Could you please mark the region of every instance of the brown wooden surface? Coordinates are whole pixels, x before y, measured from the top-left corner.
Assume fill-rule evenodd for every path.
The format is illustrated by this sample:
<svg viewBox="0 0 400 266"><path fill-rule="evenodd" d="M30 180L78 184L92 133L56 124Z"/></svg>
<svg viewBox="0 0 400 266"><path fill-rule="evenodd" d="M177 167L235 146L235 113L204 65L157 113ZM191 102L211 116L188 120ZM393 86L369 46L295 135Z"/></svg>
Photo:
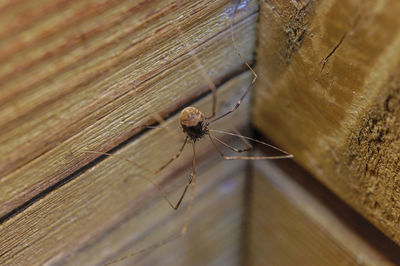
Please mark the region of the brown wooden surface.
<svg viewBox="0 0 400 266"><path fill-rule="evenodd" d="M189 174L186 166L190 164L192 154L190 144L180 159L157 176L152 176L143 170L133 166L117 157L108 157L83 172L79 173L66 183L54 189L17 214L4 221L0 226L0 264L24 264L37 265L45 263L55 264L60 263L75 263L74 258L85 264L105 262L115 253L123 252L127 245L132 244L134 250L140 249L172 232L178 232L183 222L181 217L171 221L170 215L174 213L167 203L161 200L158 191L150 184L141 178L141 174L167 187L167 191L176 191L181 192ZM115 154L129 159L150 169L156 169L176 153L183 142L184 137L182 132L169 132L164 129L154 129L134 139L119 149ZM219 105L221 112L231 106L249 82L252 75L247 72L224 84L218 92L222 100ZM248 118L248 107L245 102L241 109L233 115L217 123L211 127L230 129L234 127L240 128ZM199 158L204 157L206 152L210 150L210 141L206 139L197 143ZM209 182L220 182L230 171L223 175L222 170L210 171ZM133 217L132 225L113 233L113 228L130 217ZM210 110L211 97L209 95L206 99L195 105L204 110ZM216 196L210 196L215 202L204 199L198 208L203 209L204 205L215 204L221 195L210 192ZM178 122L178 114L166 122L165 126L176 126ZM215 151L211 149L212 158L210 162L223 161ZM154 209L148 205L152 197L157 197L158 205ZM182 170L182 165L186 169L179 179L175 179L176 171ZM236 245L232 241L238 237L233 235L231 240L223 243L232 243L232 249ZM166 229L162 229L163 221L171 223ZM200 187L202 174L199 168L198 186ZM208 213L195 213L194 217L202 217ZM232 167L238 170L237 162L230 162ZM237 212L226 210L231 215L237 216ZM156 230L148 240L147 233ZM236 204L241 198L237 191L234 197L238 197ZM217 205L214 214L222 211ZM134 229L138 224L144 226L137 230ZM238 225L235 222L229 230ZM166 186L174 181L174 186ZM201 230L208 230L207 226ZM171 197L176 200L175 194ZM226 233L222 230L221 235Z"/></svg>
<svg viewBox="0 0 400 266"><path fill-rule="evenodd" d="M208 90L205 82L189 51L198 53L205 70L214 82L218 83L234 73L242 64L232 48L229 29L229 1L66 1L31 1L27 4L21 0L0 4L0 45L0 118L0 216L5 215L88 163L98 156L80 153L85 149L103 151L109 150L143 129L142 125L151 122L153 112L167 114ZM235 17L235 31L240 49L245 57L250 61L254 48L257 2L253 1Z"/></svg>
<svg viewBox="0 0 400 266"><path fill-rule="evenodd" d="M183 222L184 209L174 213L155 188L139 176L145 175L166 188L174 201L186 182L192 153L189 144L180 159L161 174L153 176L116 157L106 157L84 152L85 150L108 151L124 156L149 169L156 170L179 150L184 137L178 123L178 114L173 115L164 125L173 129L145 129L144 125L154 123L153 113L168 116L209 91L200 67L218 87L218 113L226 111L235 104L252 78L249 72L240 68L244 64L234 51L230 34L229 21L233 6L228 0L206 1L149 1L145 0L105 1L62 1L36 0L27 2L22 1L0 2L0 146L0 264L59 265L93 264L106 262L113 257L143 248L180 229ZM213 157L204 155L211 149L209 142L198 142L198 158L212 157L199 170L199 180L204 172L208 172L204 188L198 179L199 198L193 213L193 234L189 230L188 237L162 249L132 259L141 264L188 265L189 260L201 265L226 261L234 264L240 261L240 238L243 164L233 164L230 168L213 165L220 157L213 151ZM250 63L254 53L258 1L250 1L235 15L233 30L241 53ZM247 127L249 106L245 101L238 112L214 124L216 128L227 129ZM211 96L196 103L208 116L211 111ZM202 66L194 63L193 52L197 54ZM225 191L225 182L232 183L229 192ZM176 253L163 263L161 259L172 253ZM133 263L129 259L121 264Z"/></svg>
<svg viewBox="0 0 400 266"><path fill-rule="evenodd" d="M257 68L260 78L254 98L255 102L253 121L256 126L277 144L293 153L296 161L306 168L333 191L372 222L396 242L400 244L400 189L398 180L400 160L400 93L400 2L395 0L391 1L291 1L271 0L262 3L260 7L260 24Z"/></svg>
<svg viewBox="0 0 400 266"><path fill-rule="evenodd" d="M321 185L317 183L299 167L288 161L278 165L274 162L257 161L252 164L253 172L249 188L249 196L246 210L245 249L245 265L396 265L400 262L399 249L394 243L385 237Z"/></svg>
<svg viewBox="0 0 400 266"><path fill-rule="evenodd" d="M210 159L200 165L198 182L196 188L196 194L192 211L193 213L187 234L181 238L164 246L119 262L115 265L183 265L240 265L241 259L241 244L243 216L243 190L245 170L244 163L234 164L230 162L221 162L215 151L208 155ZM75 253L71 254L58 262L64 265L89 265L108 260L111 254L116 257L138 250L177 233L184 222L184 217L186 213L186 206L177 212L172 211L158 196L157 199L152 201L126 219L122 224L103 235L89 242ZM181 180L187 178L186 174L175 176ZM175 197L179 196L174 192ZM181 191L182 186L177 191ZM101 256L97 255L101 252Z"/></svg>

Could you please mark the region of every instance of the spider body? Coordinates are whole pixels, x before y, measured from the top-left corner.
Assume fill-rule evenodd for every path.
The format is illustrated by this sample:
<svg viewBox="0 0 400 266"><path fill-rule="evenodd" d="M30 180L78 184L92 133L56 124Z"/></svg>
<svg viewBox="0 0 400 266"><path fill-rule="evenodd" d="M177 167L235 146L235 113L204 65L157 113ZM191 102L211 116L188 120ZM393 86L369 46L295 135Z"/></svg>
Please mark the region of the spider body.
<svg viewBox="0 0 400 266"><path fill-rule="evenodd" d="M191 186L191 193L186 213L185 222L179 233L158 242L148 247L133 253L120 257L105 264L108 265L125 259L154 248L160 247L172 241L181 237L186 233L190 219L191 208L193 201L196 182L196 141L207 135L214 148L224 160L256 160L277 159L292 158L293 156L285 151L259 140L228 132L209 128L209 125L222 118L234 112L241 104L244 99L255 83L257 76L255 72L238 51L233 34L233 26L232 21L237 8L241 6L235 6L231 15L230 26L230 30L233 46L237 54L253 75L253 79L237 101L228 111L218 115L216 113L217 99L216 88L214 84L202 67L201 61L197 57L196 53L191 53L192 57L199 67L201 73L207 82L213 97L211 115L207 117L200 110L195 107L190 106L183 109L180 114L180 124L186 136L184 141L179 151L160 167L154 171L145 168L128 159L124 160L144 170L153 174L158 174L175 160L179 158L187 143L191 142L193 152L192 165L192 170L181 195L176 203L171 202L161 186L150 179L143 176L150 183L160 192L162 196L172 209L177 210L179 207L187 191ZM221 145L235 152L240 153L251 150L253 147L248 140L270 147L282 153L284 155L270 156L226 156L217 144ZM220 133L232 136L238 137L248 146L242 149L234 147L214 136L214 132ZM94 152L111 156L116 156L110 153Z"/></svg>
<svg viewBox="0 0 400 266"><path fill-rule="evenodd" d="M201 111L194 107L187 107L181 111L180 118L180 123L184 133L194 142L199 139L208 134L208 123L205 116Z"/></svg>

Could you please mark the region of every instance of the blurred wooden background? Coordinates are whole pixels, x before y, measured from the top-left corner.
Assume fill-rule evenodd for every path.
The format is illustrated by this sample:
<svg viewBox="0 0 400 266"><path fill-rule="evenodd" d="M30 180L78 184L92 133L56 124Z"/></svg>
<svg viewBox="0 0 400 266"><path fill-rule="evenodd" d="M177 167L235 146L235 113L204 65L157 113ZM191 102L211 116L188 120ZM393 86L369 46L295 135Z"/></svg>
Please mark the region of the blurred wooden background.
<svg viewBox="0 0 400 266"><path fill-rule="evenodd" d="M255 126L280 146L290 150L295 155L295 160L331 190L381 230L395 242L400 245L400 189L398 180L400 167L400 103L399 99L400 41L400 1L299 1L295 4L283 1L270 1L260 7L260 24L269 25L259 31L259 58L269 58L267 63L259 62L258 67L260 78L259 89L255 91L253 119Z"/></svg>
<svg viewBox="0 0 400 266"><path fill-rule="evenodd" d="M66 1L0 1L0 208L0 265L98 265L146 247L178 232L184 223L188 197L179 211L173 211L154 187L142 178L150 178L165 188L170 198L177 199L189 175L192 153L188 146L182 157L156 177L117 157L109 157L83 152L89 150L109 152L155 170L178 151L184 138L178 123L179 112L183 106L194 105L210 114L211 99L207 83L201 72L205 72L218 88L218 112L222 113L233 106L252 78L233 48L229 24L236 5L232 28L238 49L247 61L256 65L259 79L252 98L248 97L236 112L215 124L214 128L252 133L250 120L258 130L258 138L267 138L295 155L295 162L263 162L223 161L206 139L198 143L198 175L191 223L185 236L167 245L121 261L118 265L345 265L394 265L400 263L398 190L397 179L399 168L399 96L398 81L400 5L395 1L287 1L279 0L238 2L225 0L194 1L100 0ZM162 114L170 130L145 128L155 122L154 113ZM196 65L192 53L196 53L202 66ZM232 139L226 139L234 145L244 145Z"/></svg>

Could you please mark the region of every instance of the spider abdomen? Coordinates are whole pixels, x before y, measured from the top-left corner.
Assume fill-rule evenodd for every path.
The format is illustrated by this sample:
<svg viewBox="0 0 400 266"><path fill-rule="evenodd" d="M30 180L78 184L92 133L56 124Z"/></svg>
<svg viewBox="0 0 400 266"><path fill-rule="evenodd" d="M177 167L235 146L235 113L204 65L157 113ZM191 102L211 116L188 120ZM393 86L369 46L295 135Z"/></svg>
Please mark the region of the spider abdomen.
<svg viewBox="0 0 400 266"><path fill-rule="evenodd" d="M207 124L206 119L204 115L201 111L194 107L186 107L181 111L180 118L180 123L183 130L185 134L186 134L194 141L202 137L206 134L208 133Z"/></svg>

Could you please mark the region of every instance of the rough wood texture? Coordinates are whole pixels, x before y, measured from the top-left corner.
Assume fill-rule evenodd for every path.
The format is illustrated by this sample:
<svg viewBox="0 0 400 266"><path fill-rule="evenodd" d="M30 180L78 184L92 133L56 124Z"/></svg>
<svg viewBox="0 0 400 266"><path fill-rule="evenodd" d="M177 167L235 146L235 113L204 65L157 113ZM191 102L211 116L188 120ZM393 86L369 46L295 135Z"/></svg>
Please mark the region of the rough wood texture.
<svg viewBox="0 0 400 266"><path fill-rule="evenodd" d="M87 265L108 261L113 255L122 253L132 244L134 250L141 249L174 232L179 232L183 222L181 213L174 221L170 218L174 213L167 203L161 200L159 192L150 184L139 176L145 176L166 187L167 191L181 192L190 171L183 171L178 180L175 173L190 163L192 153L189 145L181 159L157 176L151 176L142 169L135 167L116 157L105 158L84 172L75 176L65 184L44 195L27 208L3 222L0 226L0 264L28 264L32 265L66 263L75 264L79 262ZM115 154L122 156L150 169L156 169L176 153L184 139L182 132L169 132L164 129L155 129L141 135L120 148ZM247 72L225 83L218 92L221 98L219 108L222 112L232 105L251 79L251 73ZM230 129L236 127L240 128L248 118L248 107L245 102L243 107L228 118L217 123L212 127ZM228 201L216 207L210 212L227 214L228 220L239 215L240 211L219 209L224 207L233 209L241 198L238 186L231 206ZM224 202L223 191L215 192L211 189L210 199L204 196L204 203L197 203L200 211L220 199ZM222 169L209 171L210 186L219 182L231 172L222 173ZM236 250L238 235L232 235L226 240L209 240L213 242L222 241L227 249L227 253L232 254L227 245L231 244L231 248ZM199 158L204 157L204 153L210 150L210 143L205 140L197 144ZM211 97L208 97L197 106L202 110L210 110ZM178 123L178 114L166 122L166 126L175 127ZM237 223L220 232L221 237L236 230ZM223 159L213 150L211 162ZM239 172L240 163L226 162ZM202 186L202 173L199 168L198 187ZM157 197L156 207L151 207L150 200ZM122 229L112 229L121 222L125 223ZM218 256L215 252L206 256L210 260ZM206 250L211 251L209 246L192 256L197 256ZM200 219L206 213L196 214L194 220ZM170 224L165 228L159 228L164 222ZM223 224L228 221L219 221L213 225ZM219 228L210 228L211 233ZM171 197L176 200L177 196L174 193ZM201 230L209 230L202 226ZM154 230L154 234L146 235ZM240 180L236 185L240 186ZM158 256L150 256L154 259ZM185 242L181 243L185 247Z"/></svg>
<svg viewBox="0 0 400 266"><path fill-rule="evenodd" d="M399 184L400 154L400 2L395 0L383 1L346 1L342 0L326 1L292 1L271 0L262 2L261 7L258 54L258 71L260 77L255 96L254 116L253 120L256 126L277 144L285 148L295 155L295 160L306 168L344 200L366 217L396 242L400 244L400 188Z"/></svg>
<svg viewBox="0 0 400 266"><path fill-rule="evenodd" d="M394 243L385 237L342 202L337 199L334 195L318 184L300 168L292 163L287 162L283 163L283 169L273 162L258 161L252 164L253 172L249 188L249 198L247 202L245 238L246 244L245 251L246 265L375 265L396 265L400 262L399 249Z"/></svg>
<svg viewBox="0 0 400 266"><path fill-rule="evenodd" d="M168 116L209 91L207 83L191 53L196 53L201 62L203 70L218 87L218 112L225 112L235 104L251 80L249 71L241 72L243 63L233 49L229 24L232 5L228 0L183 1L113 0L89 1L34 0L0 2L0 177L0 264L55 265L59 264L84 265L103 263L115 256L143 248L179 230L183 222L184 208L176 213L176 220L170 217L174 213L153 186L140 177L146 176L164 187L174 200L181 191L189 173L183 170L191 163L191 146L186 147L186 154L162 173L155 177L117 157L100 157L84 150L109 151L121 155L149 169L156 170L177 152L184 138L175 115L165 122L172 130L159 129L147 130L145 126L155 121L152 115L156 112L164 116ZM172 264L188 265L190 261L198 261L198 266L225 260L238 264L241 215L242 181L233 179L243 174L226 176L242 172L243 164L234 164L228 172L209 163L199 169L198 188L205 196L200 196L193 214L193 223L197 228L191 236L171 246L176 256L171 256ZM251 63L255 45L255 26L257 18L257 1L249 1L235 16L233 29L241 54ZM248 106L245 102L238 112L216 123L215 127L228 129L244 127L248 120ZM172 253L171 248L166 248L133 259L149 266L154 260ZM211 96L195 105L209 115ZM199 143L199 161L210 149L210 145ZM215 221L203 214L204 210L227 219ZM228 192L220 188L227 178L233 183ZM209 173L203 189L200 170ZM197 240L203 236L208 239L210 244ZM209 230L211 236L196 233ZM186 256L176 255L180 249ZM211 163L219 157L214 153Z"/></svg>
<svg viewBox="0 0 400 266"><path fill-rule="evenodd" d="M229 162L215 163L219 159L216 153L211 153L210 159L200 165L199 170L199 177L194 205L192 210L193 214L187 234L181 238L164 246L139 255L120 262L116 265L183 265L240 265L241 257L241 242L243 217L243 205L244 163L233 165ZM121 225L90 241L76 252L57 262L63 265L89 265L106 261L111 253L116 257L136 251L179 232L186 215L186 206L177 212L172 211L158 196L157 200L153 200L124 221ZM185 180L187 175L175 176ZM182 185L177 191L181 192ZM174 196L179 197L175 192Z"/></svg>
<svg viewBox="0 0 400 266"><path fill-rule="evenodd" d="M198 53L206 71L217 84L237 71L242 63L233 50L229 29L230 1L149 1L145 0L107 1L45 1L15 1L0 3L0 87L0 217L6 215L93 160L97 156L81 153L83 149L107 151L142 130L144 125L154 121L150 114L157 112L165 115L208 90L205 80L194 63L189 51ZM255 38L255 23L257 16L257 1L251 1L235 18L235 31L242 54L251 61Z"/></svg>

